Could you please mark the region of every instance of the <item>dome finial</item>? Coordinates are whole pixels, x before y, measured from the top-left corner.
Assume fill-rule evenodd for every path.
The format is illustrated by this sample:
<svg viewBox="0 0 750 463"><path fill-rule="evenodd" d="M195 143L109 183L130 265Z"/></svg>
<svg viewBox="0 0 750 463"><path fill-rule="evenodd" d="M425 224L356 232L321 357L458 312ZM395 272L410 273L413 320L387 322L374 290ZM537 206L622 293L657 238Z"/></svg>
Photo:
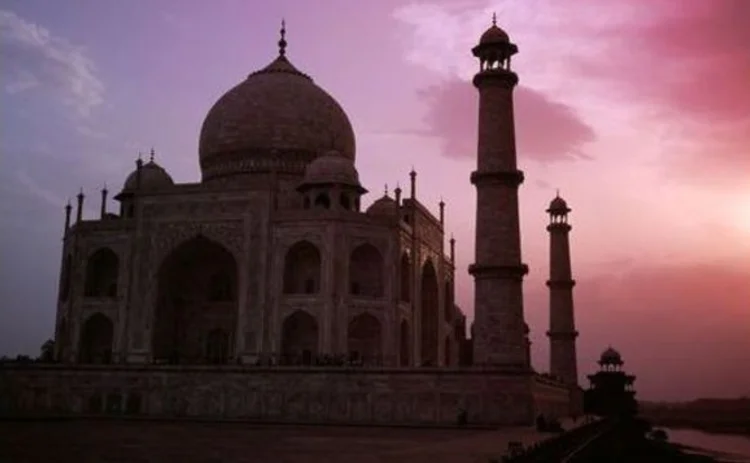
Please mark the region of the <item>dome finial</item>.
<svg viewBox="0 0 750 463"><path fill-rule="evenodd" d="M279 55L281 56L285 56L285 50L287 45L287 41L285 39L286 30L285 25L285 21L286 20L282 19L281 24L280 35L280 39L278 43L279 49Z"/></svg>
<svg viewBox="0 0 750 463"><path fill-rule="evenodd" d="M152 147L150 151L149 160L149 162L154 162L155 152L154 148Z"/></svg>
<svg viewBox="0 0 750 463"><path fill-rule="evenodd" d="M497 13L493 12L492 19L492 26L495 26L496 28L497 23L497 19L496 14Z"/></svg>
<svg viewBox="0 0 750 463"><path fill-rule="evenodd" d="M559 192L560 191L558 187L556 190L556 198L559 198L560 197Z"/></svg>
<svg viewBox="0 0 750 463"><path fill-rule="evenodd" d="M386 183L384 186L384 196L386 196L386 198L389 194L388 188L388 184Z"/></svg>

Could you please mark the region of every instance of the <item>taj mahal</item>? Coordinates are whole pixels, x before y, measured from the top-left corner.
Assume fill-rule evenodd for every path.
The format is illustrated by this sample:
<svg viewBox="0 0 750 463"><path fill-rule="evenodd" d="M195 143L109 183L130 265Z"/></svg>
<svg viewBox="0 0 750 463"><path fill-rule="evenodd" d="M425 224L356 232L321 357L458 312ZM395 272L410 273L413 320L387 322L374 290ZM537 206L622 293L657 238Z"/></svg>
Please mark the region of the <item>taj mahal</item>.
<svg viewBox="0 0 750 463"><path fill-rule="evenodd" d="M519 81L510 60L519 49L494 21L471 51L480 63L473 82L479 93L477 167L469 179L477 190L475 260L468 270L475 280L474 321L469 330L464 312L453 300L456 275L455 242L445 230L445 203L434 212L417 198L417 174L412 168L409 184L361 208L366 189L357 172L355 132L342 106L287 58L286 30L282 24L277 57L221 96L206 114L199 137L200 182L175 183L156 152L140 159L115 196L119 211L107 211L108 190L101 190L99 217L83 217L85 197L81 191L75 206L67 204L55 325L55 364L3 367L0 383L0 416L121 415L255 420L262 422L451 424L461 415L466 423L500 425L532 422L536 416L562 417L581 413L582 392L578 385L568 219L569 207L558 195L548 207L550 242L550 374L539 374L531 367L529 326L525 323L522 284L528 269L521 259L518 190L525 177L517 166L512 92Z"/></svg>

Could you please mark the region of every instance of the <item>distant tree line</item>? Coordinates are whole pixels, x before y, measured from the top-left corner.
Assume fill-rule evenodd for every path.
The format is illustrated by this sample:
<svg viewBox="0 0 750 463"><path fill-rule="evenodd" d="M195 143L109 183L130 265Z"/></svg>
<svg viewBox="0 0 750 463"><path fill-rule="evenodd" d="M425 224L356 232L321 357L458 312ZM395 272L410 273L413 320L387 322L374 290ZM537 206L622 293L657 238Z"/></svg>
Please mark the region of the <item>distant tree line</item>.
<svg viewBox="0 0 750 463"><path fill-rule="evenodd" d="M28 355L19 354L14 357L11 357L7 355L0 356L0 363L55 363L54 352L54 339L49 339L43 343L40 349L40 355L35 358Z"/></svg>

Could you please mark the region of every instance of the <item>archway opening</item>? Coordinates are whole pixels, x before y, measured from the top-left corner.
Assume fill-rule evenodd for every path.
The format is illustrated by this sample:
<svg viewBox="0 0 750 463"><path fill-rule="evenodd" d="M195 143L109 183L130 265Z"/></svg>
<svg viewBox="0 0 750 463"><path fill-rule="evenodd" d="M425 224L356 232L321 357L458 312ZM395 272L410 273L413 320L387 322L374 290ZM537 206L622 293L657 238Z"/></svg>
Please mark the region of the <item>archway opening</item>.
<svg viewBox="0 0 750 463"><path fill-rule="evenodd" d="M372 365L378 365L382 364L382 331L380 322L376 317L368 313L364 313L353 318L350 322L348 328L348 349L350 361L363 364Z"/></svg>
<svg viewBox="0 0 750 463"><path fill-rule="evenodd" d="M206 338L205 356L208 363L219 364L228 363L230 347L229 345L230 335L220 327L209 332Z"/></svg>
<svg viewBox="0 0 750 463"><path fill-rule="evenodd" d="M314 202L315 206L320 208L329 209L331 205L330 199L327 193L321 193L316 196L316 197Z"/></svg>
<svg viewBox="0 0 750 463"><path fill-rule="evenodd" d="M352 207L351 202L349 196L345 193L341 193L340 196L340 206L345 210L350 210Z"/></svg>
<svg viewBox="0 0 750 463"><path fill-rule="evenodd" d="M114 331L114 327L112 322L108 317L101 313L97 313L90 316L84 323L81 332L79 348L79 362L90 364L106 364L111 362L112 358L112 350Z"/></svg>
<svg viewBox="0 0 750 463"><path fill-rule="evenodd" d="M427 260L422 269L421 288L421 364L425 366L437 366L438 362L438 337L439 305L438 294L439 288L436 271L431 261Z"/></svg>
<svg viewBox="0 0 750 463"><path fill-rule="evenodd" d="M286 294L314 294L320 292L321 278L321 255L317 247L308 241L302 241L291 246L287 252L284 263L283 286L283 292Z"/></svg>
<svg viewBox="0 0 750 463"><path fill-rule="evenodd" d="M355 248L350 256L349 271L350 294L360 297L377 298L382 297L384 293L384 276L383 259L381 254L376 247L369 243L365 243Z"/></svg>
<svg viewBox="0 0 750 463"><path fill-rule="evenodd" d="M281 339L282 349L282 363L296 365L308 365L312 364L317 356L318 350L318 324L314 316L302 310L297 310L285 319L282 326L282 335Z"/></svg>
<svg viewBox="0 0 750 463"><path fill-rule="evenodd" d="M411 337L408 323L406 320L402 320L400 327L399 362L400 366L404 367L410 365L411 349L411 345L410 341Z"/></svg>
<svg viewBox="0 0 750 463"><path fill-rule="evenodd" d="M454 312L454 303L453 288L453 284L451 280L446 280L444 287L444 320L449 323L453 322Z"/></svg>
<svg viewBox="0 0 750 463"><path fill-rule="evenodd" d="M201 235L181 244L163 261L158 274L158 295L153 336L153 356L159 363L226 363L232 356L234 334L236 330L238 269L234 256L223 246Z"/></svg>
<svg viewBox="0 0 750 463"><path fill-rule="evenodd" d="M109 298L115 298L117 295L117 284L119 269L119 260L116 254L110 248L100 248L89 257L86 267L86 277L84 287L84 297Z"/></svg>
<svg viewBox="0 0 750 463"><path fill-rule="evenodd" d="M400 263L400 300L404 302L408 302L411 300L412 282L412 269L411 262L408 255L404 253L401 258Z"/></svg>

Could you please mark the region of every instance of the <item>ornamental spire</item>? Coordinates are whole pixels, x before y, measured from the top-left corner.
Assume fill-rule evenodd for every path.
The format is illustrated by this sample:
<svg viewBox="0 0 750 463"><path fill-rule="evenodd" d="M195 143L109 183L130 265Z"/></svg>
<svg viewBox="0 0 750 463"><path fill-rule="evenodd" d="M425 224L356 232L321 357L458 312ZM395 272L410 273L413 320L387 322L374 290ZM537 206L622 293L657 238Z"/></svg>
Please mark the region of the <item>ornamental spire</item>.
<svg viewBox="0 0 750 463"><path fill-rule="evenodd" d="M279 55L281 56L285 56L285 50L287 45L287 41L285 39L286 30L285 27L285 21L286 20L282 19L280 33L280 39L278 43L279 49Z"/></svg>

